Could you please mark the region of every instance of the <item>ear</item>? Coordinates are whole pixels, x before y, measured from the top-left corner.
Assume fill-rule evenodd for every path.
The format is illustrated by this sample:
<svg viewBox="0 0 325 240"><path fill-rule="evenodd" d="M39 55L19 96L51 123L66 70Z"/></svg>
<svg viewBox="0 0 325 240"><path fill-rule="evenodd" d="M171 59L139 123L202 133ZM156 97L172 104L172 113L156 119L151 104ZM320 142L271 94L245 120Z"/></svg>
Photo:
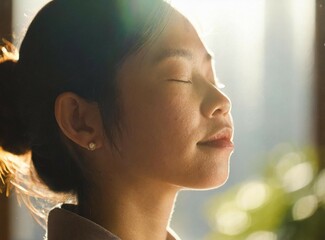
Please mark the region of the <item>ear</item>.
<svg viewBox="0 0 325 240"><path fill-rule="evenodd" d="M104 132L101 115L98 107L97 103L88 101L71 92L66 92L61 94L56 98L55 105L55 114L56 120L61 130L65 136L78 145L84 148L88 149L90 143L95 143L97 149L103 146L103 140Z"/></svg>

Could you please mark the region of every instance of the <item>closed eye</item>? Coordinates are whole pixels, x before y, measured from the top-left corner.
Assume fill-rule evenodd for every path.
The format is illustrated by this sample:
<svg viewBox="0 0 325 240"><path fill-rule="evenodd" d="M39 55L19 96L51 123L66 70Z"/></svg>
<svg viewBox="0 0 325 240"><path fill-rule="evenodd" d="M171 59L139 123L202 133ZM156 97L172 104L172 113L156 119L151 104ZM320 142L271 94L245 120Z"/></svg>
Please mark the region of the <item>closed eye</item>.
<svg viewBox="0 0 325 240"><path fill-rule="evenodd" d="M180 82L183 83L192 84L192 81L191 80L187 80L175 79L168 79L168 81Z"/></svg>

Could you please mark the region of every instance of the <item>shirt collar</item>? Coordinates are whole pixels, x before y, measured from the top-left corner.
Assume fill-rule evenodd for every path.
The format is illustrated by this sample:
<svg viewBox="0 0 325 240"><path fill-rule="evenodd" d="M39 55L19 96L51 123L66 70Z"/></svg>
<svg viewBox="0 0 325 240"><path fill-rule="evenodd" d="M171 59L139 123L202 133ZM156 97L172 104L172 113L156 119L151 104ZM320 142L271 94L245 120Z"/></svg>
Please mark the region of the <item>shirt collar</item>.
<svg viewBox="0 0 325 240"><path fill-rule="evenodd" d="M101 226L90 220L81 216L76 213L76 205L65 204L60 208L55 208L50 211L48 219L48 233L47 231L48 240L69 240L73 239L84 240L121 240L121 239ZM168 240L180 240L175 233L171 230L169 230L168 235Z"/></svg>

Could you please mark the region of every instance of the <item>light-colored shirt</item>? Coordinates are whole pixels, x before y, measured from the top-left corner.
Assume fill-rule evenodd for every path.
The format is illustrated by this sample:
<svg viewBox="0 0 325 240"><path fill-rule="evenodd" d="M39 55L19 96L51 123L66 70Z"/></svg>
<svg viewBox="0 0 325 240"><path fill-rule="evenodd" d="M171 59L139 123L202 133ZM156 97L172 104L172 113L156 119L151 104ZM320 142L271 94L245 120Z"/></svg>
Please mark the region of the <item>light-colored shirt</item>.
<svg viewBox="0 0 325 240"><path fill-rule="evenodd" d="M62 205L62 208L55 208L50 211L48 219L48 229L47 234L48 240L121 240L120 238L101 226L92 221L77 214L74 210L75 205ZM168 240L180 240L178 236L174 233L172 231L168 231Z"/></svg>

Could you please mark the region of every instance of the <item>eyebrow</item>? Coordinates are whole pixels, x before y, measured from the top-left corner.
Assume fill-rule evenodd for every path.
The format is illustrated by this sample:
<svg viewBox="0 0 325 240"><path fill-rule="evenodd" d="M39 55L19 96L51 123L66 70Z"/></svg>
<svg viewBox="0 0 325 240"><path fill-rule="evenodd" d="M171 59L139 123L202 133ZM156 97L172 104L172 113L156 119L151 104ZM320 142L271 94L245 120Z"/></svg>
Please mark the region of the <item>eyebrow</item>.
<svg viewBox="0 0 325 240"><path fill-rule="evenodd" d="M184 58L188 60L193 60L193 55L190 51L186 49L176 48L172 48L170 49L165 49L160 52L154 60L154 63L158 63L168 58L179 57ZM207 61L211 61L213 59L213 55L208 52L207 52L205 57Z"/></svg>

